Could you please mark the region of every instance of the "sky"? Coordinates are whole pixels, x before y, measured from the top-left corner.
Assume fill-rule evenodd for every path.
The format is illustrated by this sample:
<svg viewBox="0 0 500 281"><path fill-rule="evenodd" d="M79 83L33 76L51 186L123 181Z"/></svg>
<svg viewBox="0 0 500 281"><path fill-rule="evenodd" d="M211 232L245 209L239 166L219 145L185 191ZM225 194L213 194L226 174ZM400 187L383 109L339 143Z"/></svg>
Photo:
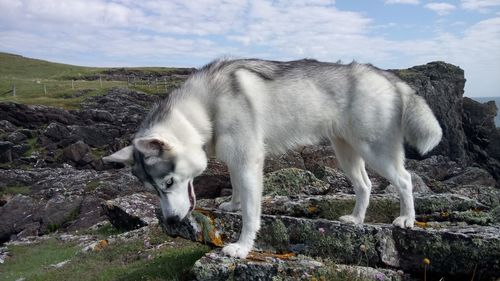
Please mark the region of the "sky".
<svg viewBox="0 0 500 281"><path fill-rule="evenodd" d="M465 70L467 96L489 96L500 97L500 0L457 0L453 1L407 0L314 0L307 1L289 0L141 0L0 0L0 51L14 53L29 57L71 64L90 66L156 66L199 67L218 57L252 57L276 60L293 60L307 57L325 61L334 61L371 63L381 68L405 68L438 60L445 61L459 66Z"/></svg>

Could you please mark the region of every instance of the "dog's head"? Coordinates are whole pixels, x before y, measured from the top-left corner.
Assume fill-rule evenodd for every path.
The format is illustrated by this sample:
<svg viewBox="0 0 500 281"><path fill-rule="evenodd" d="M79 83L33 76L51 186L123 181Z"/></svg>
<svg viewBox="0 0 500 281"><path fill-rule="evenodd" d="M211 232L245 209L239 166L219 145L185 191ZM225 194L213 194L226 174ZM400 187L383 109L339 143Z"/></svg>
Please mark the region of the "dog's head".
<svg viewBox="0 0 500 281"><path fill-rule="evenodd" d="M134 140L132 145L124 148L109 156L102 158L106 162L115 162L132 165L132 172L143 184L147 188L155 190L160 198L162 213L167 222L171 224L183 220L195 207L196 199L193 184L193 179L204 171L207 164L207 159L202 147L195 146L189 147L175 146L160 137L141 137Z"/></svg>

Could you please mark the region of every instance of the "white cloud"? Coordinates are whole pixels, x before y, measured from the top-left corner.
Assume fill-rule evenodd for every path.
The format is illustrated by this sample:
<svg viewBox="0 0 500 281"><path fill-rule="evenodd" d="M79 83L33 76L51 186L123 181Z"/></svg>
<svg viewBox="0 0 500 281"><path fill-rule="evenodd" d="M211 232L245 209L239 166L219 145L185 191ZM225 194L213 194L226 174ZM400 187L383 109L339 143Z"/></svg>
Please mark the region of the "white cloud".
<svg viewBox="0 0 500 281"><path fill-rule="evenodd" d="M432 2L434 3L429 3L423 6L426 8L431 10L435 12L439 15L441 16L449 14L452 11L456 9L457 8L453 5L448 3L442 2Z"/></svg>
<svg viewBox="0 0 500 281"><path fill-rule="evenodd" d="M408 4L417 5L421 2L418 0L385 0L384 4Z"/></svg>
<svg viewBox="0 0 500 281"><path fill-rule="evenodd" d="M462 5L461 3L462 8L469 10L479 11L480 12L488 12L492 8L500 6L500 0L462 0Z"/></svg>

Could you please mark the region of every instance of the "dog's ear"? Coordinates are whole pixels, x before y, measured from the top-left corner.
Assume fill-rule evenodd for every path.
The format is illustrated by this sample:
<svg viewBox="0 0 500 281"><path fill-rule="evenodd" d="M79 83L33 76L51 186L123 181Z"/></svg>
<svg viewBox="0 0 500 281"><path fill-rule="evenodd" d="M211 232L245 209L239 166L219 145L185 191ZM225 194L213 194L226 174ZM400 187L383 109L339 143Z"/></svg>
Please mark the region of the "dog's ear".
<svg viewBox="0 0 500 281"><path fill-rule="evenodd" d="M173 149L172 146L167 143L164 139L157 137L146 137L142 138L139 138L134 140L134 146L141 152L146 155L158 155L160 151L169 151Z"/></svg>
<svg viewBox="0 0 500 281"><path fill-rule="evenodd" d="M131 165L133 162L133 146L128 146L110 155L102 158L103 161L107 163L112 162L120 163L128 165Z"/></svg>

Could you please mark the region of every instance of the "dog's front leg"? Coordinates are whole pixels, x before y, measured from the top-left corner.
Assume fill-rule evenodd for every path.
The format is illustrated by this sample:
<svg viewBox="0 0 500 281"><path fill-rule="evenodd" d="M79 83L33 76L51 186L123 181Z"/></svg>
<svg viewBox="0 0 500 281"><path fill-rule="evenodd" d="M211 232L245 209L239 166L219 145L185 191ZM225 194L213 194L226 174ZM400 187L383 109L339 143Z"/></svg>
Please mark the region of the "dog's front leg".
<svg viewBox="0 0 500 281"><path fill-rule="evenodd" d="M261 205L263 178L263 159L252 159L251 161L247 161L242 165L233 165L229 164L230 175L232 180L233 188L236 187L240 194L242 214L242 229L238 242L227 245L223 248L223 252L230 256L241 258L245 258L252 249L256 235L260 227Z"/></svg>

